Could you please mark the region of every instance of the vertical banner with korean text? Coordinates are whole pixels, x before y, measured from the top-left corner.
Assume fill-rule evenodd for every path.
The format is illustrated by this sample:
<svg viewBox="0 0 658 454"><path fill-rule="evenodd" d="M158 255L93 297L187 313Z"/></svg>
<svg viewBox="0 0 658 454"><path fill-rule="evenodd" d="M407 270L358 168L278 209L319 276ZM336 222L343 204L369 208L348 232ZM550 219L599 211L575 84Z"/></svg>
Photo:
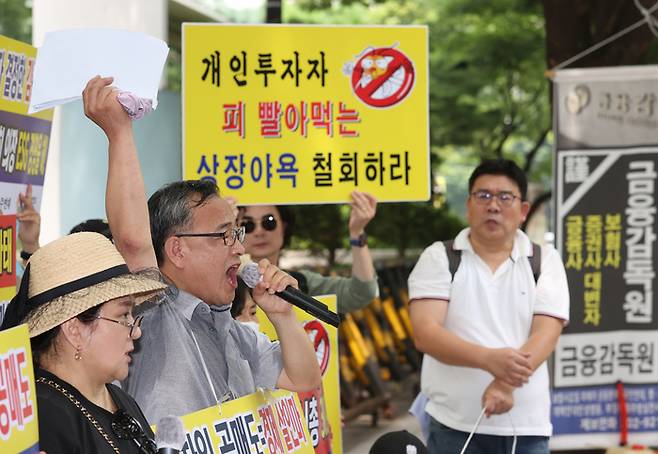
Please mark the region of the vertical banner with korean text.
<svg viewBox="0 0 658 454"><path fill-rule="evenodd" d="M295 306L294 311L303 324L306 331L314 347L322 376L322 383L321 387L313 391L297 393L304 415L305 423L309 433L315 454L339 454L343 452L342 447L338 347L337 329L316 319ZM257 314L261 331L268 335L273 340L277 339L276 331L262 311L258 310ZM336 312L336 296L332 295L314 296L332 311Z"/></svg>
<svg viewBox="0 0 658 454"><path fill-rule="evenodd" d="M337 203L348 201L350 193L356 189L371 192L381 201L428 200L430 192L428 92L428 32L425 26L327 26L183 24L183 176L187 179L213 179L223 195L236 197L241 204Z"/></svg>
<svg viewBox="0 0 658 454"><path fill-rule="evenodd" d="M27 114L32 88L32 78L37 49L29 45L0 35L0 211L5 214L12 214L17 211L18 193L24 192L26 184L32 183L35 206L39 210L46 165L53 110L49 109L32 115Z"/></svg>
<svg viewBox="0 0 658 454"><path fill-rule="evenodd" d="M21 325L14 328L0 332L0 453L35 454L39 453L37 407L33 365L27 325Z"/></svg>
<svg viewBox="0 0 658 454"><path fill-rule="evenodd" d="M33 187L33 200L36 210L40 209L53 113L52 108L29 116L27 112L32 90L32 78L37 49L29 45L0 35L0 214L15 215L20 208L18 194L24 192L27 184L31 183ZM5 230L7 225L5 221L2 226L3 284L0 284L0 322L3 317L7 302L15 293L15 289L7 284L4 265ZM11 246L15 249L12 257L16 257L14 240ZM15 284L15 265L13 275Z"/></svg>
<svg viewBox="0 0 658 454"><path fill-rule="evenodd" d="M555 357L552 403L552 417L555 435L552 440L553 449L604 447L618 445L620 428L618 394L614 383L624 383L630 442L654 445L658 435L658 330L655 293L656 245L656 179L658 168L658 79L656 66L631 67L558 71L554 80L554 120L556 141L555 184L557 247L561 252L568 278L571 298L571 321L558 342Z"/></svg>

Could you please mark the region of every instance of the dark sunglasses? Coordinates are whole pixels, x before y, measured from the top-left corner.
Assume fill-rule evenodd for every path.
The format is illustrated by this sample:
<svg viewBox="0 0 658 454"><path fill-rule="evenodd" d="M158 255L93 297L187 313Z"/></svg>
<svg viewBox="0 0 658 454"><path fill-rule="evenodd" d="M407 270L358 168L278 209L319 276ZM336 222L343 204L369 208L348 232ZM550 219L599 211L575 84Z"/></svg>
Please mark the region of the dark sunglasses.
<svg viewBox="0 0 658 454"><path fill-rule="evenodd" d="M158 449L156 443L150 438L146 434L138 421L124 410L120 408L113 416L111 424L112 430L117 437L124 440L132 440L137 446L141 454L157 454Z"/></svg>
<svg viewBox="0 0 658 454"><path fill-rule="evenodd" d="M264 230L269 231L274 231L277 227L277 219L271 214L267 214L262 217L260 221L256 221L250 217L245 217L241 223L241 226L245 227L245 232L248 234L253 232L256 228L256 222L258 222Z"/></svg>

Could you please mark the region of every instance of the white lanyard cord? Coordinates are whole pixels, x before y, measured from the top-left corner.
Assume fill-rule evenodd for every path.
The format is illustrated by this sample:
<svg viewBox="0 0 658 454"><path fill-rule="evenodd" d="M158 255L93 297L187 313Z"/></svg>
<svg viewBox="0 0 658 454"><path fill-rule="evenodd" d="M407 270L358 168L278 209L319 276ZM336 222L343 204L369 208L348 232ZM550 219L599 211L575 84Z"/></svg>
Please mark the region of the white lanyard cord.
<svg viewBox="0 0 658 454"><path fill-rule="evenodd" d="M460 453L460 454L464 454L480 423L485 413L486 408L483 408L480 414L477 419L477 420L466 441Z"/></svg>
<svg viewBox="0 0 658 454"><path fill-rule="evenodd" d="M516 450L517 442L517 436L515 426L511 416L510 412L506 413L508 414L513 431L513 442L511 452L511 454L515 454Z"/></svg>
<svg viewBox="0 0 658 454"><path fill-rule="evenodd" d="M212 393L217 404L219 409L220 415L222 414L221 405L220 401L218 397L215 389L212 382L210 374L203 356L195 336L194 334L190 329L190 333L192 337L198 352L203 368L205 374L211 389Z"/></svg>
<svg viewBox="0 0 658 454"><path fill-rule="evenodd" d="M483 408L480 414L477 419L475 424L468 437L460 453L460 454L464 454L474 435L481 422L482 419L485 413L486 408ZM517 441L517 437L515 427L511 418L511 415L508 413L513 430L514 437L511 452L511 454L515 454L516 450Z"/></svg>

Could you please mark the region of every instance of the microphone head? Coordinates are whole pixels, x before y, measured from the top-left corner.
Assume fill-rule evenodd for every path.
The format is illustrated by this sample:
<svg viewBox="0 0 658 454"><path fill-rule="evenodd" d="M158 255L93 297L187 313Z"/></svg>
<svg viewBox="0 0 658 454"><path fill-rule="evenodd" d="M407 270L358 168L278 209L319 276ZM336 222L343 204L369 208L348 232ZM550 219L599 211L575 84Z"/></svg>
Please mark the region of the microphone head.
<svg viewBox="0 0 658 454"><path fill-rule="evenodd" d="M175 449L177 453L182 448L185 441L185 432L182 420L178 417L172 415L161 417L157 425L157 431L155 435L155 441L158 448L166 448Z"/></svg>
<svg viewBox="0 0 658 454"><path fill-rule="evenodd" d="M238 269L238 275L244 282L248 287L253 288L262 280L262 277L258 270L258 266L255 262L251 261L243 261Z"/></svg>

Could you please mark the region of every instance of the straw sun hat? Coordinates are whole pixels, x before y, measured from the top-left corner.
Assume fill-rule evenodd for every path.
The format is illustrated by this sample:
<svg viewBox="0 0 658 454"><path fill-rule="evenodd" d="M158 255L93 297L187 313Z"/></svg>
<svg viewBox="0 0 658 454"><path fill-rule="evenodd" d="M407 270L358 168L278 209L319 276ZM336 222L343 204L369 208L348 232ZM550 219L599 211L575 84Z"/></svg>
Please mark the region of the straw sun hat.
<svg viewBox="0 0 658 454"><path fill-rule="evenodd" d="M9 305L3 324L3 329L22 323L28 323L30 337L34 337L55 327L93 307L117 298L133 295L137 305L165 289L166 285L154 280L138 275L131 274L121 255L110 241L99 233L84 232L72 234L48 244L35 252L30 259L23 278L19 292Z"/></svg>

